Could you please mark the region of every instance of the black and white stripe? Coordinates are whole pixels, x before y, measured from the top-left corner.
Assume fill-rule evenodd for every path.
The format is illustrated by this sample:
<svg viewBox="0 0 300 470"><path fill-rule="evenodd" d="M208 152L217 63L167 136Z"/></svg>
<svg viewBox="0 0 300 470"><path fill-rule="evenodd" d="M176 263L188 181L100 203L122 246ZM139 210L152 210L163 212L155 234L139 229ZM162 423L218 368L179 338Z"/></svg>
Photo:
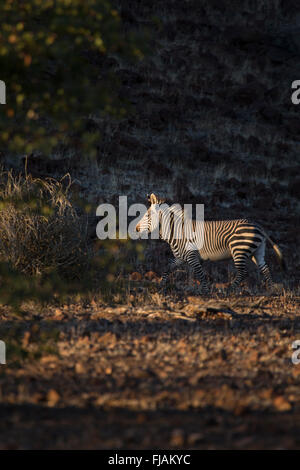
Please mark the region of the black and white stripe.
<svg viewBox="0 0 300 470"><path fill-rule="evenodd" d="M202 267L202 261L207 260L214 261L232 258L237 272L236 277L232 285L233 288L237 288L247 275L246 263L249 258L255 263L269 288L272 284L271 274L265 259L265 249L267 239L271 244L283 266L283 259L279 247L271 240L263 229L258 224L250 222L246 219L211 221L201 221L193 220L191 226L194 232L184 232L182 212L174 206L167 206L153 194L150 197L151 206L137 226L137 232L152 232L155 228L155 219L150 214L159 213L159 234L161 238L168 242L174 256L170 261L169 265L163 276L163 282L167 281L169 274L180 265L185 262L192 267L195 278L200 281L203 292L208 292L208 285Z"/></svg>

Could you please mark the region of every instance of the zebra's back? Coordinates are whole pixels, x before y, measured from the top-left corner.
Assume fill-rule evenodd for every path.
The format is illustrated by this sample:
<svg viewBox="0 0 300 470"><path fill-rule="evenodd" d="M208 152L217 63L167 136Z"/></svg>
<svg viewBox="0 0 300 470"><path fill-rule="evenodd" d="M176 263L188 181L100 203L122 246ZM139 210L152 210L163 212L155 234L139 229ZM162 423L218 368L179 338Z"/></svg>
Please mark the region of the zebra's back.
<svg viewBox="0 0 300 470"><path fill-rule="evenodd" d="M204 222L204 238L202 247L199 250L200 255L203 260L209 260L213 261L232 258L233 254L238 254L239 251L244 252L248 252L249 257L254 252L265 238L263 231L258 224L251 222L247 219L238 219L234 220L229 220L207 221Z"/></svg>

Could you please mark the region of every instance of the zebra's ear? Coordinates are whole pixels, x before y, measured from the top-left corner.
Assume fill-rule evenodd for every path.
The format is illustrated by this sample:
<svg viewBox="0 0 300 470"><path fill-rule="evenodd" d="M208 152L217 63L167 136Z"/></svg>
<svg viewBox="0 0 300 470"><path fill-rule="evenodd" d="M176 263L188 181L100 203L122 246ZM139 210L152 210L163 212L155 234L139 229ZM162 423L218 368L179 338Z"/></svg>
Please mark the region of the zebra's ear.
<svg viewBox="0 0 300 470"><path fill-rule="evenodd" d="M157 196L153 193L152 193L149 198L150 199L148 199L152 206L152 204L158 204L159 202L159 200Z"/></svg>

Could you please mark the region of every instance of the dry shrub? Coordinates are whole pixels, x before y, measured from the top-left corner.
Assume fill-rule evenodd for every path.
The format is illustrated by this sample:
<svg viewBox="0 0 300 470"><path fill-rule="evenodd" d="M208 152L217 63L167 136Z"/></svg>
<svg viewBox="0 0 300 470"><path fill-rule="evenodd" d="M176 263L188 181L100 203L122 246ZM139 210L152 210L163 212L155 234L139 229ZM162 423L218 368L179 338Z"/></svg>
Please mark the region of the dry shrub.
<svg viewBox="0 0 300 470"><path fill-rule="evenodd" d="M50 178L45 179L35 178L30 175L14 175L12 171L6 173L2 170L0 174L0 255L1 261L9 262L18 271L31 275L42 275L54 272L66 278L73 279L79 279L88 268L91 257L91 250L89 246L87 234L87 223L84 217L80 217L76 212L69 198L68 194L71 184L70 176L66 175L60 181Z"/></svg>

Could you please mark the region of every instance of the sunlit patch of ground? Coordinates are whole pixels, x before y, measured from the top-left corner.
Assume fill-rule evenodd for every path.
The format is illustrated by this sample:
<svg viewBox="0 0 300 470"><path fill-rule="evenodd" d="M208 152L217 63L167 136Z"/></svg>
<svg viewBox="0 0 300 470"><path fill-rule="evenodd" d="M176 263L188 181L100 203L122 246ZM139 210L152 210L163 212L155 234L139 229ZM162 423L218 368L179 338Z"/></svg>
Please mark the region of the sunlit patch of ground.
<svg viewBox="0 0 300 470"><path fill-rule="evenodd" d="M7 364L0 366L1 417L0 428L0 448L260 448L296 448L300 443L299 423L300 417L300 366L292 363L292 342L300 338L300 298L290 292L275 296L187 297L174 301L174 296L162 296L156 292L148 303L107 306L95 301L83 304L70 304L59 308L49 307L39 311L30 305L20 318L14 317L5 307L1 309L1 335L7 342Z"/></svg>

